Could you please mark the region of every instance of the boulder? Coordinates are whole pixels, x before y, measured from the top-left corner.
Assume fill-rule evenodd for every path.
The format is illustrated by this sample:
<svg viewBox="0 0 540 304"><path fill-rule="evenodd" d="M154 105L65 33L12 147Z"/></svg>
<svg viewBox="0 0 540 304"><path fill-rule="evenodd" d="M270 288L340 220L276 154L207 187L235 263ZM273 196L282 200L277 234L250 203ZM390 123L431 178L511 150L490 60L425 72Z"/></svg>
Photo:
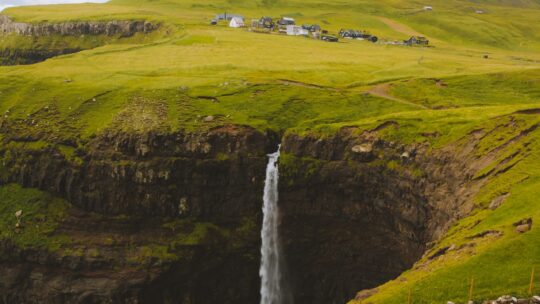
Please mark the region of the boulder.
<svg viewBox="0 0 540 304"><path fill-rule="evenodd" d="M358 154L368 154L372 152L373 150L373 145L370 143L363 143L365 144L356 145L352 147L351 151Z"/></svg>
<svg viewBox="0 0 540 304"><path fill-rule="evenodd" d="M496 303L499 304L513 304L517 302L517 300L516 298L509 295L504 295L500 297L496 300Z"/></svg>
<svg viewBox="0 0 540 304"><path fill-rule="evenodd" d="M522 220L521 220L513 224L514 227L516 227L516 232L520 233L524 233L530 231L532 227L532 222L533 224L532 218L527 218Z"/></svg>
<svg viewBox="0 0 540 304"><path fill-rule="evenodd" d="M517 226L515 230L516 230L516 232L520 233L524 233L529 231L530 229L531 231L531 226L527 224L525 224Z"/></svg>
<svg viewBox="0 0 540 304"><path fill-rule="evenodd" d="M207 116L202 120L205 122L211 122L215 120L215 117L211 115Z"/></svg>

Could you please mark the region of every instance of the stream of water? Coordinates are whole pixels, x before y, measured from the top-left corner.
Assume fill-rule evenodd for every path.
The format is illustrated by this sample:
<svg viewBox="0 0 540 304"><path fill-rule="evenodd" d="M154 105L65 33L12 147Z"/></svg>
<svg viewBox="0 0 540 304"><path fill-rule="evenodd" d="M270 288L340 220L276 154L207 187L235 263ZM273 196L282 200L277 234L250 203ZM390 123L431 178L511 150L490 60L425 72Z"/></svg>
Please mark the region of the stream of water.
<svg viewBox="0 0 540 304"><path fill-rule="evenodd" d="M261 253L261 263L259 272L261 279L261 304L283 304L285 299L285 294L283 286L282 255L278 231L279 220L278 199L279 195L278 188L279 171L277 162L280 155L280 151L278 147L278 151L269 155L269 159L266 171L266 176L263 201L263 221L261 233L262 240Z"/></svg>

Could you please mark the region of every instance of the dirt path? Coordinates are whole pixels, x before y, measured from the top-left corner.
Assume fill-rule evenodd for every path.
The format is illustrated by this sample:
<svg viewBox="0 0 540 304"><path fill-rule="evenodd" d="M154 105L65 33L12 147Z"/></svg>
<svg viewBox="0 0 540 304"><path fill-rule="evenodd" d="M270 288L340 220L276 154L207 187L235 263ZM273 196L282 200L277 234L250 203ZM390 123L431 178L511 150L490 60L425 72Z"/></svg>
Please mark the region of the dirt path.
<svg viewBox="0 0 540 304"><path fill-rule="evenodd" d="M389 92L390 84L386 83L384 84L380 84L373 87L369 90L368 89L367 93L372 94L371 95L401 103L413 106L424 109L429 109L428 107L418 104L405 100L395 97L389 94Z"/></svg>
<svg viewBox="0 0 540 304"><path fill-rule="evenodd" d="M392 29L397 32L410 36L426 36L421 33L418 32L412 28L406 25L385 17L379 17L379 21L380 20Z"/></svg>
<svg viewBox="0 0 540 304"><path fill-rule="evenodd" d="M335 88L324 86L313 84L306 83L298 81L285 79L278 79L278 82L285 85L290 85L303 87L307 88L328 90L339 91Z"/></svg>

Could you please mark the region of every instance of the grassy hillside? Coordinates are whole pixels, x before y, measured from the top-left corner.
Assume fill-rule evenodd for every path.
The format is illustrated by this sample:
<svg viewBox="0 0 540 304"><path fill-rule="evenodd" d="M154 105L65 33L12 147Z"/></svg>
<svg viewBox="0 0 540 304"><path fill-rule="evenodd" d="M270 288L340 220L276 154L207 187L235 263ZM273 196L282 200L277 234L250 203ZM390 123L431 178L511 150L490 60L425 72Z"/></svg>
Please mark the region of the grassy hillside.
<svg viewBox="0 0 540 304"><path fill-rule="evenodd" d="M304 132L331 133L341 127L352 125L369 128L388 120L398 121L401 128L388 130L384 135L400 142L430 141L435 147L458 143L461 138L475 129L494 130L481 141L478 153L484 153L539 122L538 114L514 114L521 110L539 108L540 97L540 2L530 0L430 1L434 11L423 11L424 2L411 0L357 1L267 1L229 0L175 1L114 0L109 3L10 8L3 12L16 20L35 23L49 21L143 19L162 24L159 31L148 36L140 35L124 40L89 37L45 37L39 38L0 36L0 48L67 45L90 50L50 59L35 65L0 67L0 125L8 126L13 133L0 135L3 139L12 136L51 145L70 141L82 146L86 139L110 129L130 132L196 130L228 123L243 124L283 132ZM525 139L504 147L506 157L519 150L519 162L502 172L479 192L477 199L478 207L471 217L462 220L432 249L432 253L446 246L457 247L475 242L474 249L452 251L438 259L424 259L412 270L384 286L368 301L375 303L404 303L410 289L416 303L439 303L448 300L465 301L467 294L467 280L473 276L477 283L476 298L483 299L507 293L526 294L530 268L539 264L540 232L535 225L529 233L516 234L512 224L526 217L537 218L540 175L540 133L534 129ZM209 22L216 14L225 12L242 13L248 20L266 15L295 17L299 23L319 23L333 34L343 27L364 29L386 40L401 40L413 35L426 35L433 44L429 49L344 40L338 43L327 43L306 38L254 33L243 29L232 29L223 24L210 27ZM505 203L497 210L486 208L492 200L506 193L510 193ZM500 231L501 235L471 240L471 236L490 230ZM517 127L508 128L510 115L517 121Z"/></svg>
<svg viewBox="0 0 540 304"><path fill-rule="evenodd" d="M471 215L456 223L440 241L436 243L414 267L396 279L378 288L374 295L362 301L354 301L350 303L407 303L410 293L414 303L442 303L449 301L463 303L468 302L471 280L475 280L472 299L478 302L508 294L523 297L529 296L530 277L532 269L540 265L540 256L538 250L539 235L540 231L537 226L539 185L540 167L540 156L539 152L540 134L536 129L539 125L540 120L537 114L514 114L510 116L500 116L489 121L475 124L476 130L484 131L480 141L477 145L477 153L481 154L500 149L503 153L493 166L488 166L479 172L476 177L491 171L494 177L485 185L475 197L476 208ZM533 221L532 230L521 234L516 230L516 224L529 218ZM437 124L429 123L429 129L437 131L445 131ZM537 279L533 285L533 293L538 294L540 285ZM495 202L503 203L498 207L494 207ZM472 119L462 117L462 121Z"/></svg>
<svg viewBox="0 0 540 304"><path fill-rule="evenodd" d="M201 118L211 114L219 118L219 122L250 124L260 128L286 129L292 126L314 127L323 122L353 121L366 115L390 113L411 109L411 105L364 95L372 85L402 79L435 78L511 72L538 68L539 52L526 51L539 40L529 39L527 45L518 46L483 44L483 33L461 33L471 40L455 42L454 36L433 32L433 48L414 48L353 41L331 44L305 38L258 34L239 29L231 29L224 25L213 27L207 24L216 13L232 11L256 18L262 15L290 15L305 23L319 23L333 32L343 27L366 29L377 35L391 39L406 39L411 32L428 30L425 26L432 23L421 18L435 18L441 23L461 23L471 17L458 9L467 3L440 3L440 11L405 14L412 8L421 8L420 3L393 1L382 3L360 2L335 4L294 2L266 4L238 1L200 2L113 1L109 4L68 5L9 9L5 12L17 20L30 22L76 20L146 19L164 24L160 33L146 39L134 38L119 44L112 41L101 47L52 59L33 66L1 67L0 95L2 99L0 110L10 119L23 119L47 107L56 109L55 122L88 136L111 126L129 129L142 127L131 123L142 113L140 100L150 101L145 107L166 107L169 114L160 116L154 124L169 129L206 127ZM496 33L519 39L539 31L521 30L513 23L527 20L523 16ZM494 6L488 17L503 23L509 13L519 14L522 8L510 9ZM89 39L79 40L67 37L70 45L86 48ZM487 22L474 30L489 32L496 23ZM287 115L292 108L303 109L306 102L310 106L300 115ZM5 37L0 45L13 46L13 37ZM349 111L350 102L357 105L365 111ZM438 13L459 14L459 21L454 16L439 18ZM320 102L312 103L313 90L323 94L315 94ZM328 118L328 106L337 111ZM537 10L528 11L532 21ZM335 97L350 96L351 102ZM490 59L482 59L483 53L490 53ZM517 90L531 90L526 84ZM339 111L349 113L340 118ZM424 27L414 28L419 21ZM462 29L456 28L453 33L459 33ZM528 22L529 26L536 26L534 22ZM456 105L465 106L467 101Z"/></svg>

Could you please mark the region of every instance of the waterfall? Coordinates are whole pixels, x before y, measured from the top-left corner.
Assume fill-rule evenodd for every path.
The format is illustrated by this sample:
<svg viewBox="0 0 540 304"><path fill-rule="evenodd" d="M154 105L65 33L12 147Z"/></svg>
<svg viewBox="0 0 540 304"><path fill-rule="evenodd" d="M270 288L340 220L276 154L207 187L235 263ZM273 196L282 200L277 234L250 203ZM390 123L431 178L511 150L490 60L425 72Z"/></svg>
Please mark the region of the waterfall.
<svg viewBox="0 0 540 304"><path fill-rule="evenodd" d="M268 155L269 159L266 171L266 176L263 200L263 221L261 233L262 240L261 253L261 262L259 274L261 278L261 304L282 304L286 302L285 293L283 286L283 280L281 247L278 232L279 217L278 202L278 182L279 174L277 161L280 155L280 150L278 146L278 151Z"/></svg>

